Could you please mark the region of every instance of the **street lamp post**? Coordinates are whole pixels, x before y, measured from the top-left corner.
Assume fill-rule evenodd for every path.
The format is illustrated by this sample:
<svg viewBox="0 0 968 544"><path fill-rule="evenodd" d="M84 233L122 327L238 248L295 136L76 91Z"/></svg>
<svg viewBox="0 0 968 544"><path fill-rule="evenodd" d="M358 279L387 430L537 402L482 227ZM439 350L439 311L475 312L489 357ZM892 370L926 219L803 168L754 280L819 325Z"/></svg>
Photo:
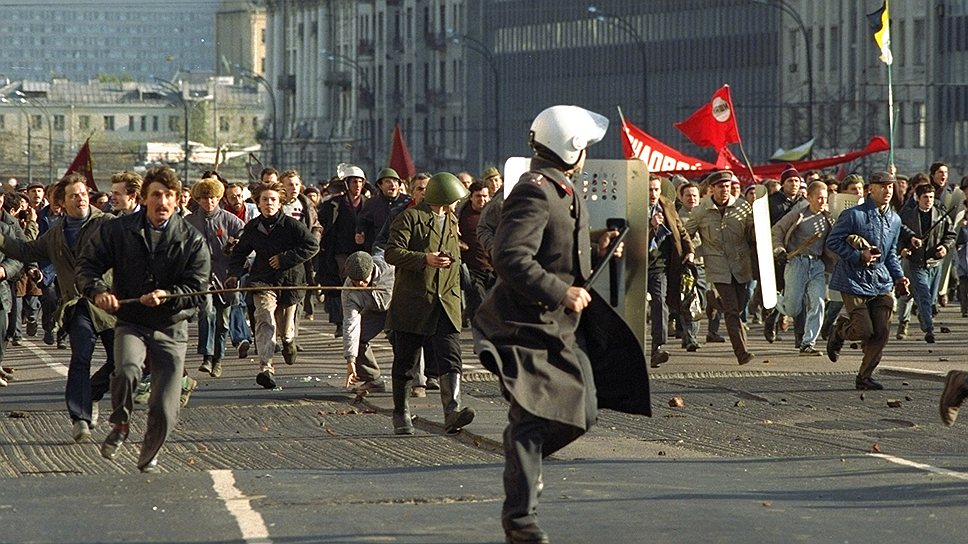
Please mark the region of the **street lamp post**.
<svg viewBox="0 0 968 544"><path fill-rule="evenodd" d="M494 156L496 164L500 164L501 153L501 141L500 124L501 120L500 107L500 88L499 73L493 52L486 44L479 40L470 36L464 35L455 35L454 38L455 43L461 43L466 46L482 55L488 64L493 74L494 109L495 111L494 127L495 135L495 151Z"/></svg>
<svg viewBox="0 0 968 544"><path fill-rule="evenodd" d="M791 6L783 0L775 0L771 1L763 0L751 0L752 2L772 7L780 10L790 15L798 26L804 41L808 88L808 124L809 138L814 138L814 86L812 62L812 55L811 38L799 13Z"/></svg>
<svg viewBox="0 0 968 544"><path fill-rule="evenodd" d="M43 104L30 100L22 91L18 90L14 94L19 97L22 103L39 109L44 115L47 121L48 129L48 183L52 183L54 179L53 158L53 138L52 119L49 110ZM28 127L30 126L30 122L28 118ZM30 134L28 129L28 136Z"/></svg>
<svg viewBox="0 0 968 544"><path fill-rule="evenodd" d="M239 65L235 65L243 77L247 77L254 80L265 88L271 101L272 111L272 129L271 156L272 166L278 166L277 133L277 127L278 123L275 94L269 82L261 75Z"/></svg>
<svg viewBox="0 0 968 544"><path fill-rule="evenodd" d="M648 64L646 43L640 33L625 19L619 16L612 14L606 12L594 5L589 5L586 10L598 21L610 23L626 32L635 41L641 57L642 69L642 112L643 118L640 122L645 123L649 121L648 86Z"/></svg>
<svg viewBox="0 0 968 544"><path fill-rule="evenodd" d="M183 170L183 182L188 184L189 168L189 118L188 103L185 99L180 88L176 86L172 83L158 78L154 78L156 82L166 89L180 101L183 107L184 117L184 147Z"/></svg>

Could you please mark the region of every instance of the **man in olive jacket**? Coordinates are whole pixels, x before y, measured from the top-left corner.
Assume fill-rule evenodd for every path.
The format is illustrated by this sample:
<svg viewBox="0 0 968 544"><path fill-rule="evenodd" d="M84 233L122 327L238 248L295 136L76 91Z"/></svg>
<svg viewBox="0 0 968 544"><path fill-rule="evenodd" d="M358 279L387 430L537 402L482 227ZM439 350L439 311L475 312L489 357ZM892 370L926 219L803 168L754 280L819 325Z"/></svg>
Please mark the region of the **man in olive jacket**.
<svg viewBox="0 0 968 544"><path fill-rule="evenodd" d="M392 223L385 253L386 262L396 267L393 293L388 312L386 326L392 333L393 358L392 373L394 406L393 421L395 434L413 434L407 398L410 371L419 361L421 348L427 338L433 345L438 368L441 399L445 415L445 432L456 433L474 419L474 410L461 407L460 383L462 363L459 345L461 322L460 254L458 221L453 208L456 203L467 196L468 191L455 175L443 171L430 178L423 202L402 212Z"/></svg>
<svg viewBox="0 0 968 544"><path fill-rule="evenodd" d="M91 407L107 393L114 368L114 356L113 352L115 317L92 304L81 295L75 284L75 268L81 251L97 233L103 223L114 218L89 205L89 194L85 176L75 173L67 176L58 182L52 191L52 200L59 203L67 214L36 240L27 241L11 236L5 229L0 236L0 250L26 263L43 259L51 262L57 277L60 294L56 317L58 327L67 330L70 336L71 353L65 395L69 415L73 423L72 437L78 443L87 442L91 436L90 428L95 422ZM91 361L98 339L106 350L106 363L91 376L90 371Z"/></svg>

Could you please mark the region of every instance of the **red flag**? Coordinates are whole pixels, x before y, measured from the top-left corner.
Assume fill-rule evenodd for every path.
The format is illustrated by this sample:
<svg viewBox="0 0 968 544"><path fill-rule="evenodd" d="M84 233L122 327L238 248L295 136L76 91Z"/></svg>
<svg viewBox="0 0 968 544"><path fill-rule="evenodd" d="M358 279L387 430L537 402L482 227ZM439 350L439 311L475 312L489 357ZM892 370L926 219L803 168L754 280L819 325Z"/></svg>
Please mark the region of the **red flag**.
<svg viewBox="0 0 968 544"><path fill-rule="evenodd" d="M690 170L703 171L716 169L716 165L687 155L666 145L646 132L623 117L622 122L621 140L625 158L630 159L637 158L645 162L650 172L663 172L678 171L682 172Z"/></svg>
<svg viewBox="0 0 968 544"><path fill-rule="evenodd" d="M741 142L736 122L728 85L724 85L713 94L711 101L692 114L687 120L674 125L695 144L701 147L711 147L718 152L725 148L729 144Z"/></svg>
<svg viewBox="0 0 968 544"><path fill-rule="evenodd" d="M87 181L87 185L90 190L94 191L98 190L94 179L93 166L93 162L88 138L83 145L67 170L64 175L67 175L76 172L84 175Z"/></svg>
<svg viewBox="0 0 968 544"><path fill-rule="evenodd" d="M416 174L416 169L401 130L398 123L396 124L392 136L390 156L388 163L389 167L394 169L402 179L412 179Z"/></svg>

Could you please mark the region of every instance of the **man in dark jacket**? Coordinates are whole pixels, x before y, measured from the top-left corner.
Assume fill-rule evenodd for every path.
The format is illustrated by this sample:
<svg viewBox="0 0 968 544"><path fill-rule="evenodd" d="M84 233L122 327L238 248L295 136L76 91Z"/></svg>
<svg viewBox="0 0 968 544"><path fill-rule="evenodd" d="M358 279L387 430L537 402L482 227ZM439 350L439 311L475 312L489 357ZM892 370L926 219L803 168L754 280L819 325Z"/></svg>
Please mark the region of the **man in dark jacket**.
<svg viewBox="0 0 968 544"><path fill-rule="evenodd" d="M402 182L394 169L385 167L379 174L377 181L378 195L366 201L361 212L357 217L356 234L357 243L362 239L363 251L373 254L374 244L378 234L389 218L398 214L407 207L412 199L410 195L401 192Z"/></svg>
<svg viewBox="0 0 968 544"><path fill-rule="evenodd" d="M208 287L211 258L203 237L177 213L181 184L175 172L169 167L156 167L146 173L141 192L143 207L141 211L104 223L99 233L83 251L78 266L77 282L82 292L100 309L116 314L114 351L116 368L112 381L112 413L109 419L113 427L101 447L102 456L111 459L128 436L130 415L133 411L133 395L141 378L146 355L151 357L153 391L148 402L147 426L138 462L141 472L157 472L158 453L176 423L180 404L181 380L188 341L187 319L193 315L200 300L200 296L169 296L203 291ZM108 269L113 269L113 280L110 288L102 277Z"/></svg>
<svg viewBox="0 0 968 544"><path fill-rule="evenodd" d="M226 280L226 287L236 287L247 258L254 250L255 254L249 273L249 286L269 288L254 294L255 338L260 360L260 371L256 377L257 383L267 389L275 388L273 357L278 336L281 340L283 358L287 365L295 364L297 356L295 341L295 311L302 294L299 290L274 291L272 287L301 285L305 280L304 263L317 253L319 247L315 237L303 223L283 213L281 207L285 189L281 183L276 182L263 185L255 195L261 215L246 225L229 261L229 276Z"/></svg>
<svg viewBox="0 0 968 544"><path fill-rule="evenodd" d="M363 242L356 237L357 218L367 199L363 193L367 178L361 168L354 166L348 166L343 173L342 183L346 185L344 192L323 201L319 208L319 221L323 229L321 241L320 269L326 271L322 285L341 285L345 280L345 261L350 254L363 250ZM336 337L342 337L342 306L339 293L328 293L326 297L326 306L330 322L336 324Z"/></svg>
<svg viewBox="0 0 968 544"><path fill-rule="evenodd" d="M582 168L586 155L585 147L601 140L609 123L604 117L575 106L555 106L542 111L531 124L531 145L535 152L529 173L524 173L503 204L491 255L499 279L472 322L484 340L479 343L482 364L500 377L503 388L511 404L504 439L505 460L504 485L506 496L502 511L502 523L508 543L548 543L547 534L538 526L536 512L541 487L542 458L554 453L584 434L594 423L597 416L596 388L591 360L578 345L579 317L592 301L592 295L582 286L591 275L592 247L587 207L569 177ZM607 233L597 239L600 256L616 232ZM639 345L641 366L634 372L647 373ZM605 386L598 388L599 394L608 390ZM637 394L648 396L647 388Z"/></svg>

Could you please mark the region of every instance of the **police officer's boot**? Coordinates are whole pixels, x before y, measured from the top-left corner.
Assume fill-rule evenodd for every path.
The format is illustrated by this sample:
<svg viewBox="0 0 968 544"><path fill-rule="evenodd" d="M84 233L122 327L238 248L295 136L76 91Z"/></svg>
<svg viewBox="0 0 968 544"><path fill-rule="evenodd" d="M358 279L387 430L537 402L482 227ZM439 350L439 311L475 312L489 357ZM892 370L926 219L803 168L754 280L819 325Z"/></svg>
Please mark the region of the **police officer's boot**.
<svg viewBox="0 0 968 544"><path fill-rule="evenodd" d="M453 371L440 376L439 380L440 386L441 399L445 416L445 432L449 434L454 434L458 432L465 426L471 423L475 416L475 412L472 408L466 407L461 408L461 393L460 388L461 376L460 372Z"/></svg>
<svg viewBox="0 0 968 544"><path fill-rule="evenodd" d="M394 430L394 434L401 435L410 435L414 434L414 429L412 422L408 404L408 396L409 392L408 383L409 380L393 378L392 383L392 391L394 406L392 416L392 422Z"/></svg>

